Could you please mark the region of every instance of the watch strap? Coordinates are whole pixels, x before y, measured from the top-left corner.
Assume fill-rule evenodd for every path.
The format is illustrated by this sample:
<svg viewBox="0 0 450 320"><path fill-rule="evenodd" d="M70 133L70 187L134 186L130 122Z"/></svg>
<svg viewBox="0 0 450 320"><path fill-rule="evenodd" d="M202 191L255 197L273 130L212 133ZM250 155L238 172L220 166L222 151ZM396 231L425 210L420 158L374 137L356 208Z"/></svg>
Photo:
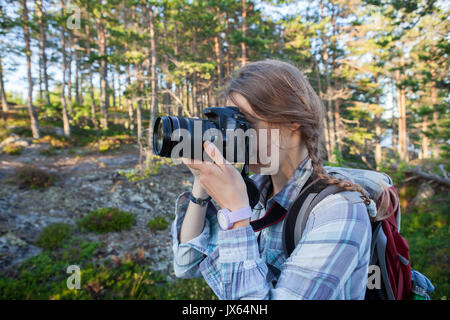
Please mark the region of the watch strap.
<svg viewBox="0 0 450 320"><path fill-rule="evenodd" d="M192 191L189 196L190 200L191 201L203 207L206 206L211 199L211 197L209 196L206 198L205 199L197 198L194 196L193 197Z"/></svg>
<svg viewBox="0 0 450 320"><path fill-rule="evenodd" d="M228 218L230 223L233 224L236 222L244 220L252 217L252 210L250 206L248 206L228 213Z"/></svg>

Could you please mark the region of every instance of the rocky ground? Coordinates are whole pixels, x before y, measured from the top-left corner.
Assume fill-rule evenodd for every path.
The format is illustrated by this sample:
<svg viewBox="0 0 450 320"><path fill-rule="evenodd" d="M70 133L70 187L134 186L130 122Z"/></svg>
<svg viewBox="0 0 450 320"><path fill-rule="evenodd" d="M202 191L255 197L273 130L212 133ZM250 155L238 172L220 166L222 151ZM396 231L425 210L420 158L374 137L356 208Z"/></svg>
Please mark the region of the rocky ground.
<svg viewBox="0 0 450 320"><path fill-rule="evenodd" d="M39 147L33 144L26 147L20 155L0 155L0 271L10 268L31 256L39 253L41 249L34 244L42 227L57 222L75 224L76 220L94 209L102 207L116 207L135 214L136 221L131 230L103 234L85 233L76 234L90 241L102 241L105 245L103 257L121 256L125 253L132 253L139 249L143 249L150 265L153 269L172 274L172 262L171 239L169 228L163 231L151 231L147 225L148 221L157 216L164 215L168 220L173 221L175 200L181 192L189 189L193 180L189 170L182 165L162 166L158 173L138 182L131 182L117 171L133 169L138 163L139 151L136 145L124 145L110 154L95 154L82 155L64 150L53 156L40 155ZM55 184L42 190L21 189L14 181L15 169L26 164L32 164L56 175Z"/></svg>

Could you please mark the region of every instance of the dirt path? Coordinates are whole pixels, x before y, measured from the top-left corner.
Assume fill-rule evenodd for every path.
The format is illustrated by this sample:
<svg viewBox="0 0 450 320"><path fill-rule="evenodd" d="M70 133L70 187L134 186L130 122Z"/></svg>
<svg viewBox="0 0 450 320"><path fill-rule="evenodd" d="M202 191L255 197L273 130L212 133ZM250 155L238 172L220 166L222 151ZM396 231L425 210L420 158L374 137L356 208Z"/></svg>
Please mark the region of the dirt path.
<svg viewBox="0 0 450 320"><path fill-rule="evenodd" d="M10 267L41 251L34 243L40 231L44 226L57 222L75 224L76 220L98 207L116 207L135 214L135 224L131 230L100 235L89 233L77 234L89 241L101 241L105 243L104 258L134 252L140 248L145 250L147 259L154 269L172 274L172 262L171 239L169 229L162 231L151 231L147 225L148 221L156 216L162 215L172 222L176 197L182 192L190 188L192 181L191 173L183 165L171 166L162 166L159 172L147 179L136 182L130 182L123 176L118 174L118 170L133 169L138 163L138 149L133 145L124 145L119 150L109 154L93 154L80 157L75 154L62 153L52 157L40 155L36 150L29 150L18 156L0 155L0 271ZM15 169L25 164L31 164L55 174L57 178L54 185L43 190L34 190L20 189L14 182Z"/></svg>

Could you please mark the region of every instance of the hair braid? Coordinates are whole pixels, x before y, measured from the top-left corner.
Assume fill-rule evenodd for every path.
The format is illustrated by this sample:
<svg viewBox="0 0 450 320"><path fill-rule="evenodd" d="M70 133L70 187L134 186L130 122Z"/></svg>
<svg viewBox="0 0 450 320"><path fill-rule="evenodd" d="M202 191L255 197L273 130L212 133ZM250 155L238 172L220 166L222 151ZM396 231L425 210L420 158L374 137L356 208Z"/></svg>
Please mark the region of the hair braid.
<svg viewBox="0 0 450 320"><path fill-rule="evenodd" d="M304 143L308 151L309 157L310 157L313 170L321 180L322 180L326 183L336 185L349 191L356 191L362 194L361 198L363 199L366 205L370 205L370 200L367 196L365 191L361 186L350 181L342 178L338 178L331 175L327 173L323 167L321 158L320 141L320 136L317 134L312 134L308 136L308 133L313 132L319 132L316 130L306 130L303 126L302 134Z"/></svg>

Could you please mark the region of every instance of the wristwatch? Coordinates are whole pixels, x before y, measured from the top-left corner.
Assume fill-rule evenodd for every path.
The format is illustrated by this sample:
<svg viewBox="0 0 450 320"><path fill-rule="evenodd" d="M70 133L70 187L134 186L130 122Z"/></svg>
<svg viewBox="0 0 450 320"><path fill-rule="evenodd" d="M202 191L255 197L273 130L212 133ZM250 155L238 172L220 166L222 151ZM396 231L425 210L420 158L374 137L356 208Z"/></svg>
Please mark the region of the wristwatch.
<svg viewBox="0 0 450 320"><path fill-rule="evenodd" d="M206 206L211 199L211 198L209 195L206 199L202 199L194 197L191 192L189 197L191 201L203 207Z"/></svg>
<svg viewBox="0 0 450 320"><path fill-rule="evenodd" d="M250 206L238 210L232 211L231 211L225 208L218 210L217 214L217 218L220 226L223 230L227 230L231 229L235 222L241 221L251 217L252 215L252 210Z"/></svg>

